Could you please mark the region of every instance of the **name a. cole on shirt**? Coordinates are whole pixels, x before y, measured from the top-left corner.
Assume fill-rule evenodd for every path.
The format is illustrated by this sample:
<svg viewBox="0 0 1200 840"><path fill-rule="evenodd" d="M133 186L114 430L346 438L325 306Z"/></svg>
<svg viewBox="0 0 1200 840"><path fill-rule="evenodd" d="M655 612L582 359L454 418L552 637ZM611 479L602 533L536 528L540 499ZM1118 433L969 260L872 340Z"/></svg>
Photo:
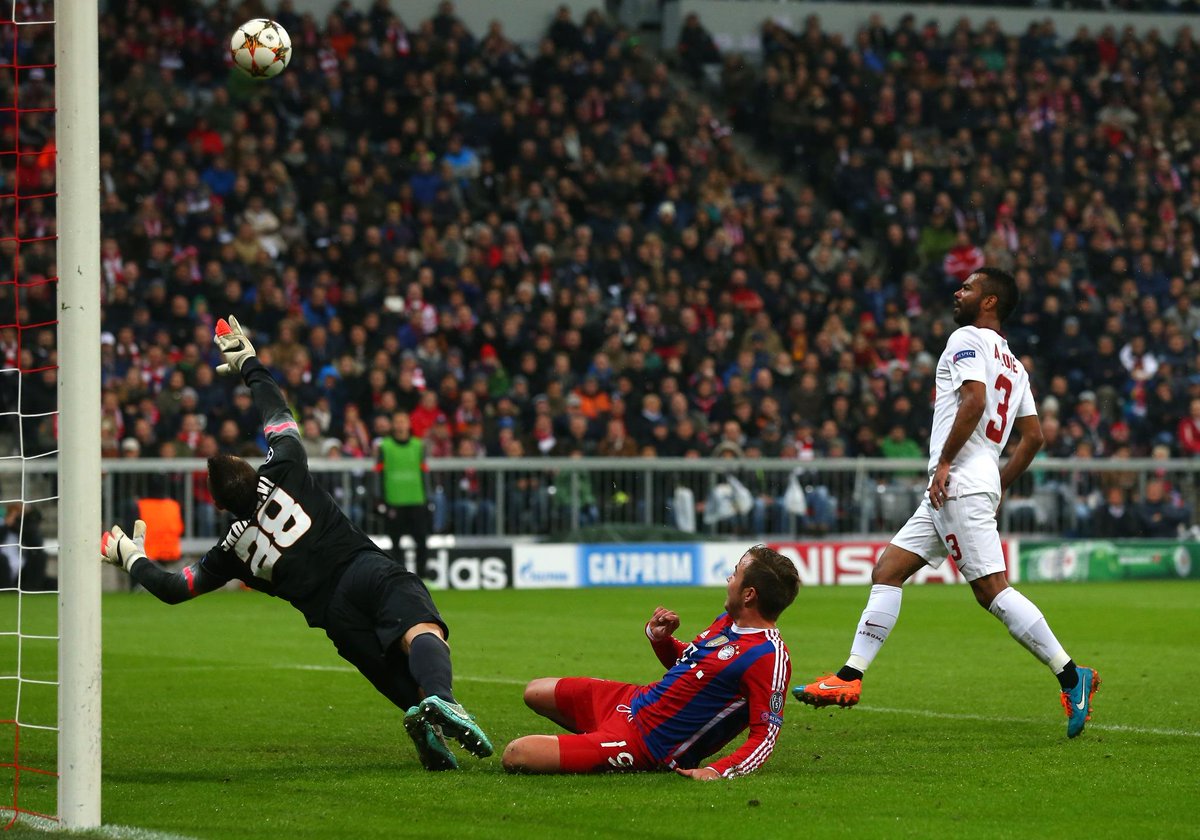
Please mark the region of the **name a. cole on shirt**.
<svg viewBox="0 0 1200 840"><path fill-rule="evenodd" d="M1015 359L1009 353L1001 353L999 346L994 346L994 356L995 360L999 361L1003 367L1012 372L1016 373L1018 369Z"/></svg>

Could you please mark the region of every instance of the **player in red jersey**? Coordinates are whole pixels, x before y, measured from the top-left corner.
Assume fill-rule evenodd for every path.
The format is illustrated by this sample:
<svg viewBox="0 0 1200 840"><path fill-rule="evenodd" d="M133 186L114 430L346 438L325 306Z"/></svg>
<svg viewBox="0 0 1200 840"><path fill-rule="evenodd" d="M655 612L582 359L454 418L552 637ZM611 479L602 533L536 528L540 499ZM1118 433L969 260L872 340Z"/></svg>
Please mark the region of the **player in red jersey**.
<svg viewBox="0 0 1200 840"><path fill-rule="evenodd" d="M502 761L509 772L552 773L669 769L695 779L710 780L744 775L760 767L770 755L781 727L785 695L791 672L789 655L776 626L778 617L798 593L799 577L792 561L761 544L743 554L728 580L725 611L688 645L671 635L680 625L678 614L659 606L644 629L655 653L668 671L660 681L645 686L588 678L540 678L528 683L523 697L530 708L575 734L523 736L507 744ZM724 758L701 764L748 727L750 732L742 745Z"/></svg>

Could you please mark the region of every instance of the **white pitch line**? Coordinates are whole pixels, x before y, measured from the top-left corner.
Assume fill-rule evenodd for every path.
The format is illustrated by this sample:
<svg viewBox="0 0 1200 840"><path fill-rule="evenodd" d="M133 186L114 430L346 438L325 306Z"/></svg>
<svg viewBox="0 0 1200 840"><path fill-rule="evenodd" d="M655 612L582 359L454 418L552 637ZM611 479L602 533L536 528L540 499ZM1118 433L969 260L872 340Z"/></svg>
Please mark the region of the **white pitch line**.
<svg viewBox="0 0 1200 840"><path fill-rule="evenodd" d="M1027 724L1038 724L1046 722L1041 719L960 713L939 712L930 710L907 709L867 706L858 706L863 711L941 719L964 720L1004 723ZM1132 726L1120 724L1087 723L1087 729L1142 734L1171 736L1200 737L1200 731L1169 728Z"/></svg>
<svg viewBox="0 0 1200 840"><path fill-rule="evenodd" d="M859 711L940 719L1020 724L1046 724L1046 719L962 713L942 712L933 710L867 706L856 706ZM1148 735L1200 738L1200 731L1173 728L1136 726L1121 724L1089 723L1086 728L1093 730ZM355 667L339 665L311 665L280 664L267 667L277 670L291 670L324 672L357 673ZM528 681L521 679L463 675L455 674L455 681L518 686L524 686ZM259 670L261 666L230 666L214 664L210 665L187 665L139 668L135 670L220 670L234 667Z"/></svg>
<svg viewBox="0 0 1200 840"><path fill-rule="evenodd" d="M273 668L281 670L294 670L328 672L357 673L357 669L348 666L328 665L274 665ZM508 685L526 685L529 680L524 680L509 678L460 675L454 675L455 681L472 682Z"/></svg>
<svg viewBox="0 0 1200 840"><path fill-rule="evenodd" d="M190 836L159 832L138 827L117 825L104 825L91 831L103 837L115 840L196 840ZM42 832L71 834L75 833L63 827L60 822L48 818L26 814L20 814L16 822L17 826L25 825ZM0 816L11 817L11 809L0 808Z"/></svg>
<svg viewBox="0 0 1200 840"><path fill-rule="evenodd" d="M1045 724L1046 720L1042 719L960 713L940 712L932 710L910 709L870 706L857 706L860 711L941 719L1021 724ZM1166 736L1200 737L1200 731L1169 728L1135 726L1120 724L1089 723L1086 728L1093 730ZM528 681L510 678L455 675L455 681L508 685L525 685ZM320 671L356 672L355 668L344 666L303 665L275 665L276 669L286 669Z"/></svg>

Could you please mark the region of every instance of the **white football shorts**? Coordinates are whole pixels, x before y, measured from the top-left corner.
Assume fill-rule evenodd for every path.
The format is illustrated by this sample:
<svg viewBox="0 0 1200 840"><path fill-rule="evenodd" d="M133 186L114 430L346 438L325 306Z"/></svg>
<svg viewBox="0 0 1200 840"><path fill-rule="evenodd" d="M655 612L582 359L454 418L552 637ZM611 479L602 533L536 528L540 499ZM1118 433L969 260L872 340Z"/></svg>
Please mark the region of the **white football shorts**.
<svg viewBox="0 0 1200 840"><path fill-rule="evenodd" d="M918 555L931 567L939 568L948 556L952 557L964 577L971 581L993 573L1007 571L995 515L1000 499L992 493L978 493L948 499L940 510L934 510L926 492L919 507L892 539L892 544Z"/></svg>

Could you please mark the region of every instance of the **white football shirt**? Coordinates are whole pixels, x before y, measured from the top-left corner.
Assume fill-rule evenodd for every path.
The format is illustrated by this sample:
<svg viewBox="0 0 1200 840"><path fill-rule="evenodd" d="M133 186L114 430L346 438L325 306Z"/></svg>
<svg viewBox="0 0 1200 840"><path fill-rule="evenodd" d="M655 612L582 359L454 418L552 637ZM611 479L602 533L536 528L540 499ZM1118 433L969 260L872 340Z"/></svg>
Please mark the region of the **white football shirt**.
<svg viewBox="0 0 1200 840"><path fill-rule="evenodd" d="M936 386L928 468L929 478L933 476L943 447L952 427L959 406L959 389L965 381L979 381L985 385L986 407L979 423L952 463L948 490L951 498L974 493L1001 493L999 458L1007 442L1016 418L1036 414L1036 406L1030 389L1028 375L1020 361L1012 354L1005 339L995 331L965 325L952 333L936 367Z"/></svg>

